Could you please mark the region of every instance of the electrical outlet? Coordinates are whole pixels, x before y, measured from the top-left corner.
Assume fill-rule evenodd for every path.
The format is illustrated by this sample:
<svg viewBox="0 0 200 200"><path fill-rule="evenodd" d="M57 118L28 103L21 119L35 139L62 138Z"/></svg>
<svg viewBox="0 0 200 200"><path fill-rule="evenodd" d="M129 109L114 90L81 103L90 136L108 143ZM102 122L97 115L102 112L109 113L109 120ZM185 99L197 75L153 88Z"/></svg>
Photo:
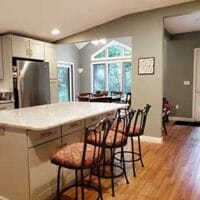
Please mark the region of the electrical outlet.
<svg viewBox="0 0 200 200"><path fill-rule="evenodd" d="M179 105L177 103L175 106L176 109L179 109Z"/></svg>

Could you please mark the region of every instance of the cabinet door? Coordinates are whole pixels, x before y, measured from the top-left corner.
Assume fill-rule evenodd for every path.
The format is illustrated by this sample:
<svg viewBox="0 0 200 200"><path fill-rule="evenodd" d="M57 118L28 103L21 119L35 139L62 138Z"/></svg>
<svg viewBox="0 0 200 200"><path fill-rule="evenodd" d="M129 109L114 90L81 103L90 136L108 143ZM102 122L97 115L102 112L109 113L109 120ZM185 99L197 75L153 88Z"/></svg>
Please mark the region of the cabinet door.
<svg viewBox="0 0 200 200"><path fill-rule="evenodd" d="M22 37L18 36L12 35L12 53L13 57L16 57L29 58L29 39L27 38Z"/></svg>
<svg viewBox="0 0 200 200"><path fill-rule="evenodd" d="M3 79L3 66L2 53L2 40L0 36L0 79Z"/></svg>
<svg viewBox="0 0 200 200"><path fill-rule="evenodd" d="M54 140L30 149L29 150L29 159L30 187L30 200L40 200L53 199L55 196L56 192L56 188L57 182L56 183L57 173L57 169L58 169L56 165L50 163L50 156L53 151L59 146L61 145L61 138Z"/></svg>
<svg viewBox="0 0 200 200"><path fill-rule="evenodd" d="M48 62L49 62L49 69L50 75L50 79L57 79L57 71L56 56L56 48L54 44L46 43L45 44L45 61Z"/></svg>
<svg viewBox="0 0 200 200"><path fill-rule="evenodd" d="M62 144L65 145L69 145L73 143L80 142L82 142L84 132L84 128L83 130L78 131L70 134L63 137L62 138ZM75 179L75 171L73 170L68 169L64 168L63 169L63 177L62 184L63 188L64 188L70 185Z"/></svg>
<svg viewBox="0 0 200 200"><path fill-rule="evenodd" d="M50 80L50 91L51 99L51 103L57 103L58 101L58 81L56 80Z"/></svg>
<svg viewBox="0 0 200 200"><path fill-rule="evenodd" d="M44 42L43 42L36 40L31 39L29 40L30 44L30 58L33 59L44 60Z"/></svg>

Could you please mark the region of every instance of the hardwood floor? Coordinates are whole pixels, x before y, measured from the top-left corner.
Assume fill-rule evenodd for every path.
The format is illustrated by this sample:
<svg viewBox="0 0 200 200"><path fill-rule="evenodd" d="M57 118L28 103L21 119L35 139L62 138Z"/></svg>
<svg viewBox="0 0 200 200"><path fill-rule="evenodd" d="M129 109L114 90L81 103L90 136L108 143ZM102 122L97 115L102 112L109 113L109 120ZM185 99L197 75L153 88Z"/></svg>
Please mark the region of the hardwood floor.
<svg viewBox="0 0 200 200"><path fill-rule="evenodd" d="M129 176L129 180L130 184L126 184L124 178L116 179L115 184L116 196L114 199L111 194L110 180L102 180L103 194L104 200L113 200L111 199L120 200L200 200L200 128L194 127L173 125L171 123L167 125L168 132L168 136L164 136L164 140L163 144L157 144L142 142L143 156L145 167L141 167L139 161L136 165L136 175L135 179L132 175L132 171L131 164L127 165L127 169ZM97 195L90 191L86 195L86 200L94 200ZM72 196L73 192L66 195L64 199L72 199L68 195Z"/></svg>

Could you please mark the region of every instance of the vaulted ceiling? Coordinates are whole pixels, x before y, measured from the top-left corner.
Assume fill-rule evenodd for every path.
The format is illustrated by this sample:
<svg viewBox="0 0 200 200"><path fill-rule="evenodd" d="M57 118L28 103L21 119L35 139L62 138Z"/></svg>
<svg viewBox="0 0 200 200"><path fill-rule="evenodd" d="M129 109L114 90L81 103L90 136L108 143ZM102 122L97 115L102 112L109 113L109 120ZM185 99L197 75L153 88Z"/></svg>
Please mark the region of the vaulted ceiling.
<svg viewBox="0 0 200 200"><path fill-rule="evenodd" d="M128 14L172 5L191 1L193 0L83 0L19 0L15 1L11 0L0 0L0 11L1 15L0 20L0 33L13 32L46 40L51 41L57 40L62 38L88 29L120 17ZM51 35L51 29L56 28L60 29L61 33L55 36Z"/></svg>

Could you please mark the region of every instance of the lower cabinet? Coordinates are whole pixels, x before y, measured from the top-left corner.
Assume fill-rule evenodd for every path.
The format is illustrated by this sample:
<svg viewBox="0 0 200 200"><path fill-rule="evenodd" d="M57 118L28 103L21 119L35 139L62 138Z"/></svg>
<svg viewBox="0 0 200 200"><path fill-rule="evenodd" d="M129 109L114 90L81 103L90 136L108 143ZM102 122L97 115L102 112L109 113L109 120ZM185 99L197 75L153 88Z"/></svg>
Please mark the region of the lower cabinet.
<svg viewBox="0 0 200 200"><path fill-rule="evenodd" d="M69 145L73 143L82 142L83 138L84 130L84 129L70 134L63 137L62 138L62 144L65 145ZM75 178L75 170L73 170L62 168L63 172L62 187L64 188L68 186L74 182Z"/></svg>
<svg viewBox="0 0 200 200"><path fill-rule="evenodd" d="M55 149L61 145L61 138L54 140L29 149L28 151L29 163L29 169L30 191L30 200L47 200L55 198L57 181L57 171L58 167L50 162L50 156Z"/></svg>

